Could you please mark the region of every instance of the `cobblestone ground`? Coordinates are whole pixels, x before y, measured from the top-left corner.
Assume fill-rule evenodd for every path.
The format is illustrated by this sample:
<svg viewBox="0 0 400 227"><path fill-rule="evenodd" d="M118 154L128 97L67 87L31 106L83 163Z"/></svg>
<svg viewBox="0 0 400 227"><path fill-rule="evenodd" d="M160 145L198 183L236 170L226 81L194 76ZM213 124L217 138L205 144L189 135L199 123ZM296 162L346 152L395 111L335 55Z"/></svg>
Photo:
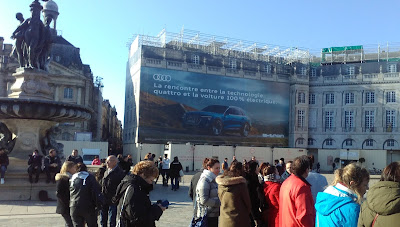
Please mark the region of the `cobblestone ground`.
<svg viewBox="0 0 400 227"><path fill-rule="evenodd" d="M65 226L61 216L55 213L56 202L21 201L0 201L0 226L14 227L35 226L52 227ZM170 187L162 187L161 185L157 184L150 195L151 200L155 201L159 199L168 199L171 203L170 208L166 210L160 220L156 224L157 227L184 227L188 226L192 217L193 208L192 207L192 202L188 196L188 188L190 181L191 175L186 175L178 191L172 191ZM333 179L333 174L322 174L327 177L328 182L331 183ZM377 176L374 176L370 182L370 186L378 181Z"/></svg>

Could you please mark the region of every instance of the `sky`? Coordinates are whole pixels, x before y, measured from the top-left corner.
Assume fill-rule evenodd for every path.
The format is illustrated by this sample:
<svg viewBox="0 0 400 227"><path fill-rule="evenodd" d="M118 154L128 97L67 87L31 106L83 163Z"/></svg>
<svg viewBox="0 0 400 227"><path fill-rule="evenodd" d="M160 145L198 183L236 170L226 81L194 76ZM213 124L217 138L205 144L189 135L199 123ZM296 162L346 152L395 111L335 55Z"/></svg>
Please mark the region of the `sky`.
<svg viewBox="0 0 400 227"><path fill-rule="evenodd" d="M200 1L184 0L145 0L119 0L115 1L95 0L56 0L60 14L57 21L57 30L61 31L63 37L76 47L80 48L81 57L84 64L90 64L94 76L102 77L104 85L103 94L104 99L109 99L111 104L116 107L119 119L123 122L125 89L126 65L128 57L128 50L127 43L134 34L139 34L156 36L164 28L170 32L179 32L182 28L199 31L203 33L249 41L272 44L289 47L298 47L318 53L321 48L336 46L363 45L374 45L390 43L396 43L400 46L400 32L398 20L400 1L396 0L346 0L337 0L333 1L315 0L204 0ZM5 43L15 43L9 38L19 23L15 18L15 13L22 12L25 18L30 18L29 5L33 0L0 0L0 37L5 37Z"/></svg>

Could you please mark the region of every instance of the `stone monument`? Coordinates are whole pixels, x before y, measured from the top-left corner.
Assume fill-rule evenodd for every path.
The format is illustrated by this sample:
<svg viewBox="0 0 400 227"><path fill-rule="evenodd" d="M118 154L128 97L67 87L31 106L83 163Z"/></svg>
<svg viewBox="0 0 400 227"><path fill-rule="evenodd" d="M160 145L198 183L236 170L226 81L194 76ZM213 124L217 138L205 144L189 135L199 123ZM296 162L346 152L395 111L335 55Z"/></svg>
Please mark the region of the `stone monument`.
<svg viewBox="0 0 400 227"><path fill-rule="evenodd" d="M18 58L19 66L14 74L15 82L11 87L11 91L7 98L0 98L0 146L9 150L9 156L26 160L29 154L35 149L41 151L43 155L47 155L48 150L53 148L61 153L62 146L55 141L53 134L57 131L54 127L57 123L66 122L76 122L89 120L93 111L89 108L80 105L55 101L52 89L48 84L51 78L48 67L51 60L50 53L51 53L52 37L56 35L56 21L59 14L57 4L51 0L44 1L44 6L40 4L39 0L35 0L29 5L31 14L30 18L24 20L21 13L17 13L17 18L21 23L12 34L12 38L16 40L12 54ZM41 11L43 14L43 23L40 17ZM50 26L52 21L54 25L52 29Z"/></svg>

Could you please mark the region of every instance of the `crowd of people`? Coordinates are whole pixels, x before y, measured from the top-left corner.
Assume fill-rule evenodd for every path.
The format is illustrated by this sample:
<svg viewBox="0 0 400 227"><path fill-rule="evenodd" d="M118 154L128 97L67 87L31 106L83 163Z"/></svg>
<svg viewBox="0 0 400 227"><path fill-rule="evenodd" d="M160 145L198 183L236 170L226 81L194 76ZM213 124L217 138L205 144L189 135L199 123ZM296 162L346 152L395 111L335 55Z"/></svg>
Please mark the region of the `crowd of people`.
<svg viewBox="0 0 400 227"><path fill-rule="evenodd" d="M205 158L203 162L203 170L193 176L190 184L189 195L192 199L194 208L192 226L207 219L209 227L218 226L222 227L269 226L307 226L395 226L400 219L400 162L391 163L383 171L380 181L371 188L367 196L365 196L370 178L367 170L354 162L336 170L334 174L335 178L334 182L329 186L325 177L319 174L319 168L313 169L314 155L297 157L292 161L285 163L283 158L275 161L275 165L264 163L259 164L255 158L248 162L238 162L235 157L229 166L226 158L222 164L223 174L220 174L220 165L218 160Z"/></svg>

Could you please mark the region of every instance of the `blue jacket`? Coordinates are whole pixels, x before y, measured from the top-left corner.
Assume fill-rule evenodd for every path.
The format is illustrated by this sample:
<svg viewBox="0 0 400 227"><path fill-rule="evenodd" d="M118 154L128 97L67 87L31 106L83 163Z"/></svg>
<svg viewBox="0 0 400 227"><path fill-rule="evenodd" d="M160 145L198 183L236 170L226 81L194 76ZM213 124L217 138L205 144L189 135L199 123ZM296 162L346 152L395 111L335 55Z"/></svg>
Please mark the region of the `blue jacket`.
<svg viewBox="0 0 400 227"><path fill-rule="evenodd" d="M318 193L317 200L315 205L316 211L316 227L337 227L341 226L350 227L357 227L357 225L360 209L360 205L356 203L357 197L353 192L341 184L337 184L336 186L330 186L323 192Z"/></svg>

